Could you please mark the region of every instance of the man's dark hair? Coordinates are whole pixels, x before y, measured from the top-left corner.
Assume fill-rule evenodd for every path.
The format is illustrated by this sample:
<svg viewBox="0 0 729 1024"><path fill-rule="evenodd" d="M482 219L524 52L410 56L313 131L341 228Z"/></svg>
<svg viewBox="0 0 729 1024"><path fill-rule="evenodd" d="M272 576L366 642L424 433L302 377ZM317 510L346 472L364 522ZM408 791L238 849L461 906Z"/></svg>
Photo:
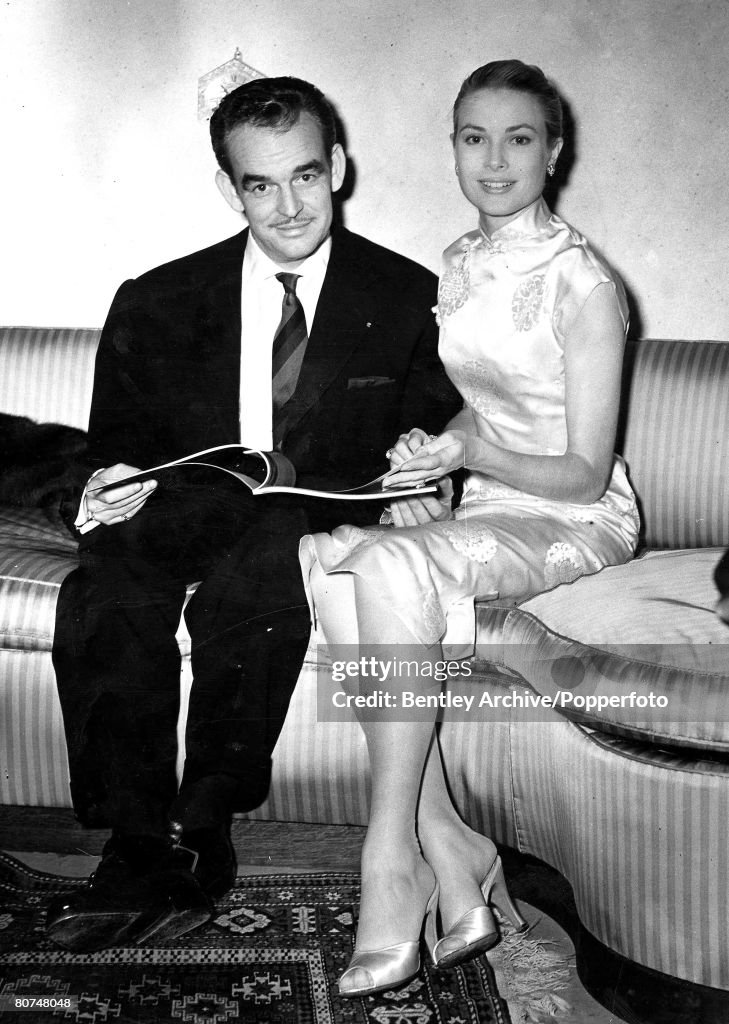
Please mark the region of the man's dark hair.
<svg viewBox="0 0 729 1024"><path fill-rule="evenodd" d="M269 128L284 131L296 124L303 112L309 113L320 126L326 158L330 161L332 149L337 141L334 110L322 92L310 83L293 77L261 78L246 83L225 96L213 114L210 123L211 142L219 165L228 176L232 178L232 168L228 157L226 144L228 136L233 130L244 125Z"/></svg>

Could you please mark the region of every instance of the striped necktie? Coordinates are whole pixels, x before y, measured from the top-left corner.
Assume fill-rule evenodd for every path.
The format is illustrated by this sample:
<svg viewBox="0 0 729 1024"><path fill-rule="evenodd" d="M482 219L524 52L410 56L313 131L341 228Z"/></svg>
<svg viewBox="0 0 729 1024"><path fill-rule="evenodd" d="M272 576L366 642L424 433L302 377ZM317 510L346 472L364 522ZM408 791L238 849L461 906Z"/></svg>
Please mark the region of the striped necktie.
<svg viewBox="0 0 729 1024"><path fill-rule="evenodd" d="M300 275L282 272L275 275L284 288L281 320L275 333L272 350L272 384L274 439L276 446L281 442L285 427L285 418L282 414L282 409L293 393L297 385L308 337L304 311L300 301L296 294L296 284Z"/></svg>

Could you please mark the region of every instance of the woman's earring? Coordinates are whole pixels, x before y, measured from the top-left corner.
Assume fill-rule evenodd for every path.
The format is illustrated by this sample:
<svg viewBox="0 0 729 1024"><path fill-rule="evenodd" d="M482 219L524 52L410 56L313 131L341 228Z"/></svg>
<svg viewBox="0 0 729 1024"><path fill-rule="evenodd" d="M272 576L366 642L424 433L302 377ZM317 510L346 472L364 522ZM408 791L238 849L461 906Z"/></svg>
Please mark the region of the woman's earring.
<svg viewBox="0 0 729 1024"><path fill-rule="evenodd" d="M460 169L458 164L456 162L454 169L456 176L458 176L460 172Z"/></svg>
<svg viewBox="0 0 729 1024"><path fill-rule="evenodd" d="M555 171L555 166L554 162L550 162L547 167L547 172L550 177L554 175Z"/></svg>

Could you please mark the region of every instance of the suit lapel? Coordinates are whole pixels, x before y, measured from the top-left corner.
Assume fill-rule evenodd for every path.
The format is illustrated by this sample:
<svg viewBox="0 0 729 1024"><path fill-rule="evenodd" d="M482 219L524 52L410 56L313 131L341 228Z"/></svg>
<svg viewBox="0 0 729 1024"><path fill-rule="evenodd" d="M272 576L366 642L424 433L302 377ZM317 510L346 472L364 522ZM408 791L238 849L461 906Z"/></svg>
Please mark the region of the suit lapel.
<svg viewBox="0 0 729 1024"><path fill-rule="evenodd" d="M331 254L296 390L285 407L287 433L291 431L304 416L320 399L322 394L337 377L350 355L366 335L368 328L376 319L377 306L373 297L378 291L369 286L378 273L377 269L362 259L354 237L342 228L333 235Z"/></svg>

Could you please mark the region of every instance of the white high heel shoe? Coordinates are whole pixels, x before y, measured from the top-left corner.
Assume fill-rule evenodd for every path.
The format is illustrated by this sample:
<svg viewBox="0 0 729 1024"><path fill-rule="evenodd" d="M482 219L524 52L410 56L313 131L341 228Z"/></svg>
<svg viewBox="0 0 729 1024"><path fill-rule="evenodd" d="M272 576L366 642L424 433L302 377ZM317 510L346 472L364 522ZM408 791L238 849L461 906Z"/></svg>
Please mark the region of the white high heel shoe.
<svg viewBox="0 0 729 1024"><path fill-rule="evenodd" d="M444 936L438 939L435 907L426 920L425 938L434 966L439 969L454 966L489 949L498 942L499 934L495 918L491 906L495 907L514 927L519 932L524 931L528 926L511 899L505 884L502 862L497 854L480 886L485 903L466 912Z"/></svg>
<svg viewBox="0 0 729 1024"><path fill-rule="evenodd" d="M379 992L403 986L415 977L420 969L420 940L410 940L373 950L355 950L348 966L339 979L338 986L341 997L353 998L375 994ZM437 882L427 904L425 915L426 921L434 914L438 899L439 888ZM368 979L365 985L357 984L356 972L363 972Z"/></svg>

